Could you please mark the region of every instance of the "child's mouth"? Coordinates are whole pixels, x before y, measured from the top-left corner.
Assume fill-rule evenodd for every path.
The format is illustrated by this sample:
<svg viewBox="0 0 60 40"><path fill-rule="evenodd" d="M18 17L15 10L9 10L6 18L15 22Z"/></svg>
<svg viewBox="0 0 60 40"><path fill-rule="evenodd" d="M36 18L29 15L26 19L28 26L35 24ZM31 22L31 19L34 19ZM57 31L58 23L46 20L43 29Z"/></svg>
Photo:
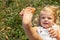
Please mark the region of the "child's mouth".
<svg viewBox="0 0 60 40"><path fill-rule="evenodd" d="M47 24L49 23L45 23L43 24Z"/></svg>

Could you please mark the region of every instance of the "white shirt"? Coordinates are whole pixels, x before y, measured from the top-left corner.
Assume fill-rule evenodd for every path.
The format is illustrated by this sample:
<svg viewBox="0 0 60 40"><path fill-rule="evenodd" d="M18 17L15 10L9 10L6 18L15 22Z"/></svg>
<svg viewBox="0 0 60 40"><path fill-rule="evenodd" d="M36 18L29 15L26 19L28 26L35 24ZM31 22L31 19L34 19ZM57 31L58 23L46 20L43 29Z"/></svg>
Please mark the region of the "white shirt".
<svg viewBox="0 0 60 40"><path fill-rule="evenodd" d="M47 29L44 28L40 26L38 27L37 28L37 32L43 39L44 40L58 40L55 38L51 37ZM59 29L58 28L56 24L51 27L55 30Z"/></svg>

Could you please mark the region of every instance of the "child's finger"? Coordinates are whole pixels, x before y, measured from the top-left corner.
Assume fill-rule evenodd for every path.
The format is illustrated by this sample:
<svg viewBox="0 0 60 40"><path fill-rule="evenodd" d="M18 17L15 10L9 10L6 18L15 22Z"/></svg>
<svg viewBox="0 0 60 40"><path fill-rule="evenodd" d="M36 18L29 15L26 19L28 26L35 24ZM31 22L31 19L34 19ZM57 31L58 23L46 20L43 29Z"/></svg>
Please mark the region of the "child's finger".
<svg viewBox="0 0 60 40"><path fill-rule="evenodd" d="M51 34L55 37L59 36L58 35L58 32L57 31L53 31L55 32Z"/></svg>
<svg viewBox="0 0 60 40"><path fill-rule="evenodd" d="M20 16L24 16L23 15L25 9L23 9L20 13L19 12Z"/></svg>
<svg viewBox="0 0 60 40"><path fill-rule="evenodd" d="M53 28L48 28L48 30L49 32L53 30Z"/></svg>
<svg viewBox="0 0 60 40"><path fill-rule="evenodd" d="M27 7L26 9L29 13L30 12L34 13L35 12L35 8L31 7Z"/></svg>
<svg viewBox="0 0 60 40"><path fill-rule="evenodd" d="M57 37L57 33L53 32L55 33L50 34L51 37Z"/></svg>
<svg viewBox="0 0 60 40"><path fill-rule="evenodd" d="M54 30L50 30L49 33L51 34L55 32Z"/></svg>
<svg viewBox="0 0 60 40"><path fill-rule="evenodd" d="M51 28L50 29L49 27L48 32L51 34L55 33L55 30Z"/></svg>
<svg viewBox="0 0 60 40"><path fill-rule="evenodd" d="M56 34L54 35L52 36L54 37L58 37L58 35Z"/></svg>

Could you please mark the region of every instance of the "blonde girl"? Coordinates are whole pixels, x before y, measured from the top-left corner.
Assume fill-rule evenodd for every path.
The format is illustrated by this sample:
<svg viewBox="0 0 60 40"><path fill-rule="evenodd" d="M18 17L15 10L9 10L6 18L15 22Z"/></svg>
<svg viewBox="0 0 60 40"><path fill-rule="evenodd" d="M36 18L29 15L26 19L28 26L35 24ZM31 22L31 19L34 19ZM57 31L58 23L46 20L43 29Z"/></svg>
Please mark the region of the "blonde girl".
<svg viewBox="0 0 60 40"><path fill-rule="evenodd" d="M28 7L24 9L20 12L20 14L22 17L23 28L25 32L29 39L30 40L60 40L60 30L59 32L60 28L60 27L55 24L56 22L56 17L57 13L56 15L57 11L57 8L54 6L47 6L45 7L41 10L41 11L39 15L39 26L35 27L32 27L32 19L34 12L35 8L31 7Z"/></svg>

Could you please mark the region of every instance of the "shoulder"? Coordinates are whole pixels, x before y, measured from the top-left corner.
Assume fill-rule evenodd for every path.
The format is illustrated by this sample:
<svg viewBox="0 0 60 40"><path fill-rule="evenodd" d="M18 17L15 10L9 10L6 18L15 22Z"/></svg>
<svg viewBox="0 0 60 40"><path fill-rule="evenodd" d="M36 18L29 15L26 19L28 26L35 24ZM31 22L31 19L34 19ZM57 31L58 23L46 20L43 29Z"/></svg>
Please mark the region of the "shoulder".
<svg viewBox="0 0 60 40"><path fill-rule="evenodd" d="M59 27L59 25L55 24L52 26L54 29L58 29Z"/></svg>
<svg viewBox="0 0 60 40"><path fill-rule="evenodd" d="M58 30L60 30L60 26L58 24L57 28L58 26Z"/></svg>
<svg viewBox="0 0 60 40"><path fill-rule="evenodd" d="M59 30L60 28L60 26L56 24L55 23L55 28L56 26Z"/></svg>
<svg viewBox="0 0 60 40"><path fill-rule="evenodd" d="M59 29L56 30L60 32L60 25L57 25L56 23L55 27Z"/></svg>

